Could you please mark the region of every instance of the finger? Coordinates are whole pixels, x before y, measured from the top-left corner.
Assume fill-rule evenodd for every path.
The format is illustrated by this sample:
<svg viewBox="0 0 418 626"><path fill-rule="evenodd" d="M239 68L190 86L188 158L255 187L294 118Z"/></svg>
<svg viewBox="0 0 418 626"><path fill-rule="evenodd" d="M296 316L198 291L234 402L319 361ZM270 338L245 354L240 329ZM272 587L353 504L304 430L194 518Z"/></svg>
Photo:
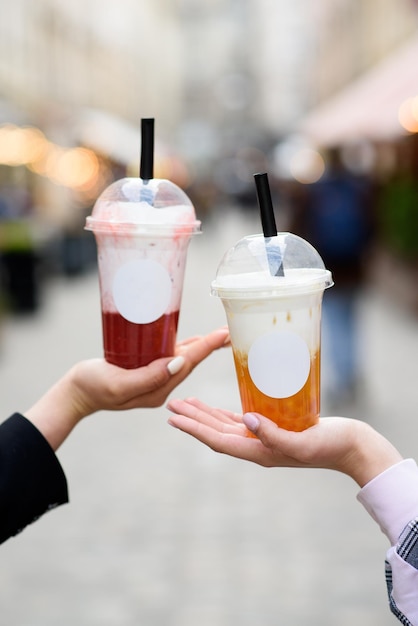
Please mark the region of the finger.
<svg viewBox="0 0 418 626"><path fill-rule="evenodd" d="M107 378L107 386L112 404L119 404L118 408L125 409L133 408L139 406L147 406L146 397L149 395L152 399L152 394L159 390L164 389L169 384L171 380L177 376L178 367L184 366L185 362L180 356L174 359L164 358L152 362L148 365L135 369L125 370L109 364L109 374ZM171 372L170 370L170 364L177 364Z"/></svg>
<svg viewBox="0 0 418 626"><path fill-rule="evenodd" d="M200 340L205 337L201 335L194 335L196 336L189 337L180 341L176 343L176 348L181 350ZM222 345L230 345L229 331L227 326L224 326L212 332L217 333L218 331L225 332L226 336L224 341Z"/></svg>
<svg viewBox="0 0 418 626"><path fill-rule="evenodd" d="M276 456L279 455L286 460L286 465L299 467L317 465L319 460L318 452L327 450L323 442L324 438L321 434L324 429L324 423L322 419L318 424L300 432L287 430L279 427L271 420L259 414L251 413L243 416L243 421L246 425L259 439L267 449L271 450L272 454Z"/></svg>
<svg viewBox="0 0 418 626"><path fill-rule="evenodd" d="M215 416L221 421L228 423L236 423L242 426L242 415L225 409L220 409L215 407L211 407L206 404L200 400L196 398L191 397L184 400L189 404L192 405L199 409Z"/></svg>
<svg viewBox="0 0 418 626"><path fill-rule="evenodd" d="M203 335L196 335L177 342L176 347L176 351L180 350L201 339Z"/></svg>
<svg viewBox="0 0 418 626"><path fill-rule="evenodd" d="M243 423L239 423L224 414L222 410L209 407L200 401L196 401L196 405L192 402L177 399L173 399L167 404L167 408L174 413L185 417L189 420L209 427L221 433L226 433L237 434L242 436L246 436L246 428Z"/></svg>
<svg viewBox="0 0 418 626"><path fill-rule="evenodd" d="M216 452L245 460L254 462L260 465L265 465L265 458L264 446L258 439L247 437L243 431L239 434L235 433L220 431L203 422L197 421L181 414L173 414L168 421L169 424L190 435Z"/></svg>
<svg viewBox="0 0 418 626"><path fill-rule="evenodd" d="M192 369L199 363L215 350L216 350L224 346L229 340L228 328L220 328L204 336L192 339L189 343L188 339L180 345L179 353L187 358L187 360Z"/></svg>
<svg viewBox="0 0 418 626"><path fill-rule="evenodd" d="M258 413L245 413L242 418L243 422L251 432L255 434L266 447L271 448L280 446L281 447L286 447L292 444L295 439L293 432L278 427L278 425L270 419Z"/></svg>

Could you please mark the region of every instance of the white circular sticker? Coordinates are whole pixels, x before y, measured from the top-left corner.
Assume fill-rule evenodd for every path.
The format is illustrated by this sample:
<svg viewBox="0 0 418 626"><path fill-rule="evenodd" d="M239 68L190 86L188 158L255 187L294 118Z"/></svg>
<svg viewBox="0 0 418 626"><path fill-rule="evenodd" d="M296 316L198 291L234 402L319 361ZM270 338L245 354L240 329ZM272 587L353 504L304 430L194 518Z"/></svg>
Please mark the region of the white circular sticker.
<svg viewBox="0 0 418 626"><path fill-rule="evenodd" d="M306 383L310 370L310 354L308 346L300 336L290 331L274 331L261 336L255 340L250 349L248 356L248 367L251 378L258 389L267 396L274 398L285 398L296 394Z"/></svg>
<svg viewBox="0 0 418 626"><path fill-rule="evenodd" d="M121 266L115 275L113 283L113 297L116 308L123 317L129 321L138 324L146 324L154 321L163 315L167 310L171 296L172 284L170 276L165 268L153 260L142 259L140 260L133 260Z"/></svg>

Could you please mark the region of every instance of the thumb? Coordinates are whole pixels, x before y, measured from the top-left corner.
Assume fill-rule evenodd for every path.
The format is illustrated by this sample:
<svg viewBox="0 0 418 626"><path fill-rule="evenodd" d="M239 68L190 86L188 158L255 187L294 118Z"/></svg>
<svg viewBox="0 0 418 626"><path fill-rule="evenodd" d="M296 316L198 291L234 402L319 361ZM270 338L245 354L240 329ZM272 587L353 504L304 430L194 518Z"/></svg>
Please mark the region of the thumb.
<svg viewBox="0 0 418 626"><path fill-rule="evenodd" d="M257 437L266 447L271 448L277 445L281 430L277 426L273 421L262 415L257 413L245 413L241 419L250 432L254 433Z"/></svg>
<svg viewBox="0 0 418 626"><path fill-rule="evenodd" d="M257 413L245 413L242 417L243 422L250 432L257 434L260 427L260 420Z"/></svg>

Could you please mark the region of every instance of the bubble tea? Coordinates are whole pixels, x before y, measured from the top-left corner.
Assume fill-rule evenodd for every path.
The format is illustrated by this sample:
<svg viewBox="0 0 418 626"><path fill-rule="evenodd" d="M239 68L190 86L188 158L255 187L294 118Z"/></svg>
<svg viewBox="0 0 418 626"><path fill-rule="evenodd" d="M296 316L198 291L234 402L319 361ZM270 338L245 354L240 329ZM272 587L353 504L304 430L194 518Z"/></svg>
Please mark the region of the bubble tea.
<svg viewBox="0 0 418 626"><path fill-rule="evenodd" d="M325 267L317 251L305 240L291 233L277 233L274 228L268 233L263 223L264 234L248 236L240 240L224 255L211 286L211 294L221 298L227 317L243 412L259 412L287 430L302 431L318 422L320 410L321 309L324 290L333 284L331 274Z"/></svg>
<svg viewBox="0 0 418 626"><path fill-rule="evenodd" d="M290 233L279 233L268 242L272 250L279 249L283 255L284 276L271 276L264 235L255 235L244 238L228 251L221 263L211 287L211 293L221 298L227 316L243 412L255 411L270 418L282 427L291 430L302 430L316 423L320 408L320 340L321 308L324 289L332 284L330 272L325 269L318 254L306 241Z"/></svg>
<svg viewBox="0 0 418 626"><path fill-rule="evenodd" d="M178 186L167 180L152 178L152 144L148 149L148 167L143 167L144 149L141 153L141 178L124 178L113 183L101 194L86 222L86 229L93 231L97 244L104 352L106 361L127 369L143 366L158 358L174 355L188 245L192 236L200 231L200 222L196 220L194 208L189 198Z"/></svg>

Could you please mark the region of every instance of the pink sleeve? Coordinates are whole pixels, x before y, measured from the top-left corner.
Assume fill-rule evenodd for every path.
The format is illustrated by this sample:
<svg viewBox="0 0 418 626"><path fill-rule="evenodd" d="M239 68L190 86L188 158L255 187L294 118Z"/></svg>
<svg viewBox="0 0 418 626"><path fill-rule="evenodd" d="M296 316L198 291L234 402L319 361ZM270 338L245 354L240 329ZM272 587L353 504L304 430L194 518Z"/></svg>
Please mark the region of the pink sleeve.
<svg viewBox="0 0 418 626"><path fill-rule="evenodd" d="M389 468L365 485L356 496L372 517L379 525L382 531L388 538L392 546L396 544L402 531L409 522L418 516L418 468L416 462L412 459L406 459Z"/></svg>

